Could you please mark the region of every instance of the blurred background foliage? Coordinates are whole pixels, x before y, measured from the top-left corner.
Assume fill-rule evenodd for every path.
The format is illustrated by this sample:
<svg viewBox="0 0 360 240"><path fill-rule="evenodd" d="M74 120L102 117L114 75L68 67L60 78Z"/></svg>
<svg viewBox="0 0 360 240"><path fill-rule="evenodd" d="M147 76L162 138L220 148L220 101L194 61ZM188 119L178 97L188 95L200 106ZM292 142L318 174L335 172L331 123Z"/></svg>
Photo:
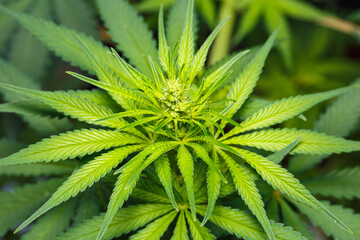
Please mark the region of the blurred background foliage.
<svg viewBox="0 0 360 240"><path fill-rule="evenodd" d="M196 11L199 21L196 29L199 33L198 47L217 23L228 15L232 16L220 33L211 50L208 66L214 64L229 54L261 44L275 28L281 26L281 32L276 47L266 62L264 71L255 92L259 98L273 100L293 95L311 93L328 90L351 84L360 74L360 2L351 0L196 0ZM7 15L0 14L0 81L30 88L48 90L75 89L85 89L90 87L65 74L66 70L81 72L53 55L33 37ZM14 104L10 105L4 102L19 100L20 96L0 90L1 96L0 110L1 114L0 123L0 157L6 156L29 144L36 142L43 137L81 127L78 123L52 116L45 117L33 112L28 112ZM108 33L99 19L95 3L91 0L0 0L0 2L14 9L47 19L82 32L102 41L106 44L112 45ZM351 168L359 165L360 153L333 155L303 171L292 171L303 181L336 169ZM24 183L36 182L38 173L46 173L45 165L40 165L30 168L22 167L22 174L9 168L0 171L0 186L7 191ZM175 0L131 0L132 5L141 13L152 30L157 31L158 8L162 5L167 9ZM288 127L313 128L316 121L332 102L328 101L306 112L303 117L287 121L284 125ZM268 210L273 212L276 207L288 212L296 214L287 203L277 196L275 191L273 200L269 200ZM77 166L74 162L67 162L62 165L53 166L52 177L65 176ZM350 207L360 213L360 204L351 197L338 200L330 199L335 203ZM350 139L360 140L360 124L348 134ZM8 220L3 218L7 213L0 208L0 223ZM220 238L224 233L215 227L211 230ZM227 203L235 208L238 201L234 197ZM15 235L7 234L4 239L18 239ZM318 232L319 239L326 239L324 232ZM283 165L290 164L291 171L291 161L288 157ZM34 210L40 205L40 201L30 208ZM0 236L8 230L0 227ZM341 117L337 116L336 120L341 127ZM278 214L273 218L282 218ZM39 106L40 110L44 111L43 106ZM70 202L69 209L74 209ZM223 239L230 239L228 235ZM93 212L94 216L99 210ZM28 177L17 177L23 175Z"/></svg>

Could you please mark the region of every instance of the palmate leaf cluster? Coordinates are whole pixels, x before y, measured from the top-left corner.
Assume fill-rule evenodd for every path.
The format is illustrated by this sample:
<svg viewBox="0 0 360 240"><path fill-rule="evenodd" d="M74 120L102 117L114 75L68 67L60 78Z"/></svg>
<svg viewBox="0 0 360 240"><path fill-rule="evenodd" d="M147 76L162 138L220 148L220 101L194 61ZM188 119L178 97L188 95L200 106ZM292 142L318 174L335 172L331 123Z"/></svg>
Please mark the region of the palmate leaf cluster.
<svg viewBox="0 0 360 240"><path fill-rule="evenodd" d="M273 103L249 98L259 78L267 56L277 38L278 29L273 33L262 47L258 48L236 76L224 98L215 97L232 73L231 68L247 51L237 54L215 69L206 71L205 64L210 46L226 19L218 25L196 52L193 1L178 1L174 6L185 11L173 11L169 16L165 30L162 8L159 13L158 48L143 20L125 0L98 0L97 4L103 19L119 51L128 59L129 63L113 49L109 49L90 37L51 22L13 11L0 5L1 10L14 18L51 50L64 59L96 76L97 80L71 71L67 73L100 89L92 91L44 91L5 84L0 86L22 96L27 100L18 101L16 107L22 111L39 111L36 104L43 104L48 112L50 107L60 114L89 124L89 127L52 136L34 144L0 160L0 167L29 166L36 164L59 163L73 159L85 159L40 208L18 227L19 231L46 213L36 224L40 226L52 221L63 212L71 212L75 207L70 203L79 199L79 194L105 178L113 186L107 204L106 213L84 222L58 239L105 239L125 234L147 225L130 238L135 239L159 239L166 231L172 222L176 220L176 226L172 235L173 239L186 239L188 231L194 239L214 239L213 234L204 225L209 221L230 233L246 239L305 239L300 234L269 219L260 189L255 181L260 179L287 198L317 213L351 234L351 230L344 220L340 219L323 203L319 201L292 174L278 164L286 154L302 154L307 157L360 150L359 142L308 130L268 128L300 115L316 104L340 95L347 96L357 85L320 93L284 98ZM218 198L227 196L236 191L247 208L243 211L216 205ZM122 207L131 195L147 204ZM171 28L179 19L184 19L183 28ZM255 149L276 152L272 155L265 156ZM69 223L71 217L64 218L62 231ZM41 234L35 225L30 235ZM246 117L240 123L236 121L237 116Z"/></svg>

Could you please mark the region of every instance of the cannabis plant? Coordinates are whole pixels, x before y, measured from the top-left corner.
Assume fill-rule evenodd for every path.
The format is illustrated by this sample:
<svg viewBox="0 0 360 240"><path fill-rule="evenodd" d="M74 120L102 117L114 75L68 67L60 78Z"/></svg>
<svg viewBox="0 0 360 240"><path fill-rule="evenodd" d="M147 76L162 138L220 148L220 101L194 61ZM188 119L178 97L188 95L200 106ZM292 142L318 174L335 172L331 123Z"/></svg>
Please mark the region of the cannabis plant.
<svg viewBox="0 0 360 240"><path fill-rule="evenodd" d="M97 0L102 18L118 48L123 54L122 58L115 49L105 47L90 37L47 21L39 19L1 7L2 11L12 16L50 49L60 56L96 76L97 80L73 71L69 74L100 89L92 91L41 91L5 84L0 86L28 98L26 107L31 109L31 103L41 103L47 105L61 114L87 123L91 126L47 138L0 160L0 166L55 162L81 157L81 166L73 172L42 206L17 228L16 232L20 231L46 212L76 196L103 178L115 178L111 195L107 204L107 211L96 220L96 232L89 238L94 239L111 238L138 228L156 217L160 217L131 238L136 239L159 239L173 219L178 216L175 237L186 240L185 218L194 239L210 239L214 237L203 226L208 220L221 226L237 236L249 239L302 239L299 234L269 220L264 207L264 202L255 180L260 178L282 194L299 203L307 206L335 222L347 231L352 231L310 193L292 174L278 164L287 153L319 155L360 150L360 142L345 139L313 131L270 127L297 116L304 118L301 114L316 104L347 92L357 85L321 93L285 98L258 108L259 100L249 98L261 73L265 60L275 41L278 31L276 30L245 66L228 88L223 88L233 66L247 51L241 52L230 58L214 70L206 70L205 63L210 46L226 19L219 24L196 52L193 9L193 0L182 1L186 13L173 10L168 18L166 35L163 18L163 10L160 9L158 25L158 49L143 21L125 0ZM148 179L150 192L164 191L163 199L168 205L149 206L144 204L143 210L159 213L148 218L142 217L137 221L124 223L124 217L139 208L122 208L132 192L145 202L148 198L135 192L137 183L141 184ZM215 205L225 184L233 181L234 187L254 218L242 212ZM198 171L202 163L206 165L205 178L206 186L199 189L200 180L195 180L194 172ZM238 225L226 220L231 214L238 219ZM239 114L247 117L238 123L234 116ZM258 149L276 153L266 156ZM154 236L149 229L159 230ZM203 216L200 224L197 213ZM179 19L184 21L179 30ZM156 178L163 189L156 185ZM153 177L147 177L149 170Z"/></svg>

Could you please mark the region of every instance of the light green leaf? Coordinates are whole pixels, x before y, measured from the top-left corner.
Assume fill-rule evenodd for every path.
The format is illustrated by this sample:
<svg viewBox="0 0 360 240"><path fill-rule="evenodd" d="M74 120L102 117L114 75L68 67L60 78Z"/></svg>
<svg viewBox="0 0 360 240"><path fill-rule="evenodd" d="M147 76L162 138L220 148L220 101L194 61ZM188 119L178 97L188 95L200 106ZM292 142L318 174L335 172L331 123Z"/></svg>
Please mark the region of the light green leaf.
<svg viewBox="0 0 360 240"><path fill-rule="evenodd" d="M88 162L75 172L64 182L44 205L34 213L24 222L17 228L20 230L42 215L46 212L65 201L67 201L70 197L74 197L80 192L84 191L88 187L92 186L96 182L112 169L122 162L128 155L139 150L143 146L139 145L134 145L128 146L122 148L118 148L107 153L105 153Z"/></svg>
<svg viewBox="0 0 360 240"><path fill-rule="evenodd" d="M236 134L255 129L262 128L281 123L302 113L306 111L315 105L321 102L344 93L354 88L352 87L346 87L330 91L325 92L306 95L301 95L293 97L288 98L284 98L280 100L274 102L268 105L256 112L251 116L241 123L241 127L237 127L229 132L225 137L229 137Z"/></svg>
<svg viewBox="0 0 360 240"><path fill-rule="evenodd" d="M299 144L289 153L292 154L325 154L347 152L356 151L360 150L360 142L356 141L348 140L331 136L325 134L307 130L289 129L286 128L282 129L273 129L258 131L249 134L245 134L222 141L226 144L234 144L254 147L271 151L278 151L287 146L298 138L301 137Z"/></svg>
<svg viewBox="0 0 360 240"><path fill-rule="evenodd" d="M182 176L183 176L186 187L189 202L191 211L194 219L196 218L195 203L194 191L193 182L194 168L194 164L193 157L186 147L182 144L181 144L178 149L177 154L177 163L180 170Z"/></svg>
<svg viewBox="0 0 360 240"><path fill-rule="evenodd" d="M0 84L0 87L2 87L42 102L48 104L53 108L60 112L62 112L66 115L73 117L86 122L91 123L95 120L113 115L112 111L101 106L102 105L97 105L86 99L82 99L72 95L71 93L60 91L50 92L52 91L41 91L22 88L6 84ZM116 127L122 127L126 124L123 120L119 119L111 119L97 124L103 126Z"/></svg>
<svg viewBox="0 0 360 240"><path fill-rule="evenodd" d="M297 201L315 209L320 213L326 216L336 222L339 226L349 231L349 228L324 206L320 202L314 198L308 190L290 173L285 169L261 156L251 152L240 149L235 150L243 157L246 162L254 168L263 179L275 189L277 189L282 193Z"/></svg>
<svg viewBox="0 0 360 240"><path fill-rule="evenodd" d="M185 214L189 227L192 238L192 239L201 240L208 240L215 239L215 236L210 233L209 229L201 225L197 218L192 218L190 212L186 210L185 209Z"/></svg>
<svg viewBox="0 0 360 240"><path fill-rule="evenodd" d="M181 211L180 213L175 227L173 233L171 240L189 240L187 228L185 220L184 211Z"/></svg>
<svg viewBox="0 0 360 240"><path fill-rule="evenodd" d="M232 175L235 186L238 191L238 193L241 197L250 210L256 217L264 229L267 234L268 238L275 240L275 236L272 230L269 219L268 219L264 208L264 204L261 197L255 184L248 175L245 169L235 162L232 158L222 151L218 150L219 153L225 161L227 166L229 170Z"/></svg>
<svg viewBox="0 0 360 240"><path fill-rule="evenodd" d="M232 117L236 112L243 104L252 92L258 80L265 62L266 57L270 51L273 44L277 35L278 31L275 31L269 38L254 58L248 63L244 69L238 76L232 86L226 98L235 100L235 102L229 104L225 111L228 117Z"/></svg>
<svg viewBox="0 0 360 240"><path fill-rule="evenodd" d="M157 60L157 51L155 46L155 42L152 37L152 35L142 17L138 16L135 10L127 1L121 0L98 0L97 3L102 17L113 39L117 44L117 48L124 53L125 56L131 60L129 61L145 74L150 75L151 73L151 69L148 60L148 55Z"/></svg>
<svg viewBox="0 0 360 240"><path fill-rule="evenodd" d="M290 16L298 19L314 21L318 20L318 19L327 15L325 12L323 12L306 2L297 0L288 0L286 1L277 1L277 5L280 7L283 12Z"/></svg>
<svg viewBox="0 0 360 240"><path fill-rule="evenodd" d="M142 205L130 206L126 208L121 209L116 213L105 234L103 239L110 239L126 234L143 226L149 222L167 213L173 209L172 205L164 204L144 204ZM84 240L95 239L99 231L104 220L104 214L85 221L81 224L77 225L69 230L64 234L58 237L56 240Z"/></svg>
<svg viewBox="0 0 360 240"><path fill-rule="evenodd" d="M165 154L159 157L155 162L155 166L157 174L169 198L169 199L176 210L178 211L178 207L175 198L172 187L172 174L170 165L170 161L169 157Z"/></svg>
<svg viewBox="0 0 360 240"><path fill-rule="evenodd" d="M28 147L16 153L0 160L0 166L29 163L57 161L79 157L112 147L133 143L140 143L143 141L131 135L123 133L107 130L86 129L82 130L77 130L70 132L64 133L44 139L43 140Z"/></svg>
<svg viewBox="0 0 360 240"><path fill-rule="evenodd" d="M308 179L303 182L305 186L308 190L314 194L318 194L324 196L330 197L351 199L356 198L360 198L360 167L353 167L340 170L337 170Z"/></svg>
<svg viewBox="0 0 360 240"><path fill-rule="evenodd" d="M155 240L160 239L174 219L176 217L177 213L176 211L173 211L157 219L151 223L146 226L146 227L139 231L134 235L131 236L130 239L137 240L147 240L147 239L151 240Z"/></svg>

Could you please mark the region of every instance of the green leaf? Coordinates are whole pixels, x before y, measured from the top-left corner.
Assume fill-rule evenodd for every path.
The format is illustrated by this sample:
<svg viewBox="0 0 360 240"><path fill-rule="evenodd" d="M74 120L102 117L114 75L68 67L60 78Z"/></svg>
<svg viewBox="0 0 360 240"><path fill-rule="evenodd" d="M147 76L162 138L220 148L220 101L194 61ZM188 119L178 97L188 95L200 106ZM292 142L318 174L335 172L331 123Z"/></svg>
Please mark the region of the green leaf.
<svg viewBox="0 0 360 240"><path fill-rule="evenodd" d="M213 160L209 157L207 152L205 148L201 145L194 143L190 142L186 142L185 144L193 148L196 154L200 158L212 169L218 174L222 181L226 183L227 182L220 170L215 164Z"/></svg>
<svg viewBox="0 0 360 240"><path fill-rule="evenodd" d="M351 131L355 128L358 123L360 115L360 88L356 88L352 90L345 93L338 98L334 102L331 106L327 108L325 113L321 115L317 122L315 123L314 130L339 137L344 137L348 136ZM289 168L292 172L296 172L306 170L325 159L328 156L311 156L302 155L294 157L290 160Z"/></svg>
<svg viewBox="0 0 360 240"><path fill-rule="evenodd" d="M203 220L201 224L201 225L205 225L209 218L210 217L215 205L216 201L218 198L220 194L221 184L221 180L220 178L214 170L210 168L208 168L207 175L207 179L206 177L207 183L208 202L208 206ZM219 159L217 154L215 150L212 153L212 158L214 159L214 163L219 169Z"/></svg>
<svg viewBox="0 0 360 240"><path fill-rule="evenodd" d="M252 166L265 181L269 183L274 189L278 189L282 193L299 202L300 202L317 210L318 212L323 214L334 221L336 221L338 225L349 231L349 228L324 206L320 202L314 198L308 190L290 173L285 169L261 156L251 152L241 149L237 149L237 151L248 164Z"/></svg>
<svg viewBox="0 0 360 240"><path fill-rule="evenodd" d="M222 141L226 144L232 144L250 146L271 151L279 151L300 137L301 137L300 143L289 153L292 154L325 154L346 152L350 152L360 150L360 142L356 141L348 140L331 136L325 134L307 130L289 129L285 128L283 129L273 129L258 131L249 134L245 134Z"/></svg>
<svg viewBox="0 0 360 240"><path fill-rule="evenodd" d="M48 163L35 163L23 165L7 166L1 166L0 169L0 175L5 176L22 176L26 177L35 176L40 176L67 175L74 171L75 166L76 166L74 162L66 161L62 161L64 162Z"/></svg>
<svg viewBox="0 0 360 240"><path fill-rule="evenodd" d="M95 16L94 12L86 1L82 0L75 1L67 0L55 0L54 3L55 8L57 17L61 25L62 25L71 29L79 31L93 37L98 38L97 22L95 20Z"/></svg>
<svg viewBox="0 0 360 240"><path fill-rule="evenodd" d="M171 67L169 52L170 50L168 45L167 42L165 34L164 26L163 7L161 6L158 19L158 51L159 59L160 63L165 71L165 72L169 72L169 71Z"/></svg>
<svg viewBox="0 0 360 240"><path fill-rule="evenodd" d="M162 189L161 186L153 182L152 179L150 181L145 179L141 178L137 184L134 190L131 195L132 198L135 198L139 200L144 201L156 203L164 203L168 204L171 203L168 196L163 187Z"/></svg>
<svg viewBox="0 0 360 240"><path fill-rule="evenodd" d="M98 215L100 212L100 208L101 206L99 202L97 193L95 188L92 188L86 191L80 196L79 197L79 203L75 213L73 217L73 225L76 225L86 220Z"/></svg>
<svg viewBox="0 0 360 240"><path fill-rule="evenodd" d="M301 137L299 137L288 145L279 151L272 154L266 157L268 160L273 162L277 164L279 164L289 152L293 150L300 141L301 139Z"/></svg>
<svg viewBox="0 0 360 240"><path fill-rule="evenodd" d="M35 18L29 15L13 11L0 5L0 11L4 12L10 15L14 18L38 39L57 55L61 57L65 60L71 62L72 64L90 72L93 72L93 65L90 60L80 47L74 43L78 38L90 48L92 53L97 57L97 59L105 64L121 77L121 79L129 84L131 84L127 77L117 66L116 60L108 54L108 48L104 47L101 43L96 41L92 38L85 35L61 26L56 25L52 22Z"/></svg>
<svg viewBox="0 0 360 240"><path fill-rule="evenodd" d="M143 226L149 222L167 213L173 209L171 205L165 204L144 204L142 205L130 206L126 208L121 209L116 213L105 234L103 239L110 239L126 234ZM99 231L104 220L104 214L85 221L81 224L77 225L69 230L64 234L58 237L56 240L84 240L95 239Z"/></svg>
<svg viewBox="0 0 360 240"><path fill-rule="evenodd" d="M102 17L113 39L117 44L117 48L124 53L125 56L131 60L129 61L145 74L150 75L151 73L151 69L148 60L148 54L154 59L157 59L157 51L155 46L155 42L152 37L152 35L142 17L138 16L135 10L127 1L121 0L98 0L97 3Z"/></svg>
<svg viewBox="0 0 360 240"><path fill-rule="evenodd" d="M269 38L254 58L248 63L244 69L238 76L232 86L226 98L236 100L228 106L226 110L227 116L231 118L242 105L252 92L260 75L265 62L266 57L270 51L273 44L277 35L278 31L275 31Z"/></svg>
<svg viewBox="0 0 360 240"><path fill-rule="evenodd" d="M45 47L25 29L21 28L12 39L12 43L10 52L9 56L9 60L13 65L17 67L23 72L29 76L36 80L36 82L40 82L40 80L44 75L47 65L49 61L49 53ZM50 4L48 0L39 0L34 2L32 7L29 12L32 16L39 18L50 19Z"/></svg>
<svg viewBox="0 0 360 240"><path fill-rule="evenodd" d="M168 156L164 154L165 155L160 156L155 162L155 166L157 174L169 198L169 199L176 210L178 211L178 207L176 202L175 199L172 187L172 176L170 164L170 160Z"/></svg>
<svg viewBox="0 0 360 240"><path fill-rule="evenodd" d="M173 233L171 240L189 240L187 228L184 215L184 211L181 211L180 213L175 227Z"/></svg>
<svg viewBox="0 0 360 240"><path fill-rule="evenodd" d="M40 88L39 84L23 73L18 69L16 67L0 58L0 82L14 85L32 89L40 89ZM4 99L8 101L16 101L24 97L20 94L15 94L12 92L7 91L6 89L0 89L1 93L4 95Z"/></svg>
<svg viewBox="0 0 360 240"><path fill-rule="evenodd" d="M278 37L280 40L279 44L276 46L280 52L284 60L284 62L287 68L291 70L293 69L293 60L292 53L291 48L292 50L291 41L292 43L290 28L282 12L277 9L274 5L270 4L265 7L265 22L268 32L270 33L277 29L278 28L280 28L279 32Z"/></svg>
<svg viewBox="0 0 360 240"><path fill-rule="evenodd" d="M0 193L0 202L1 206L0 211L0 235L3 235L7 230L15 227L29 214L30 214L45 201L49 196L50 192L54 191L61 183L63 179L52 179L54 180L41 181L35 184L31 184L20 187L15 188L12 192L6 192L4 191Z"/></svg>
<svg viewBox="0 0 360 240"><path fill-rule="evenodd" d="M288 225L293 227L294 229L295 230L303 234L306 238L310 240L314 239L313 233L309 230L307 225L293 209L284 200L280 198L279 202L281 207L283 219L284 219L284 223Z"/></svg>
<svg viewBox="0 0 360 240"><path fill-rule="evenodd" d="M101 106L102 105L97 105L86 99L82 99L72 95L71 93L60 91L50 92L52 91L41 91L22 88L6 84L0 84L0 87L2 87L42 102L49 105L53 108L60 112L62 112L66 115L73 117L86 122L91 123L95 120L113 115L112 111ZM113 119L108 121L104 121L97 124L103 126L115 127L115 128L124 126L125 122L118 119Z"/></svg>
<svg viewBox="0 0 360 240"><path fill-rule="evenodd" d="M260 224L256 220L250 213L243 211L239 211L239 210L221 206L216 206L209 220L223 229L239 238L243 238L249 240L257 239L258 240L264 240L268 239ZM276 239L283 240L305 240L305 238L298 233L294 231L289 227L285 227L281 224L272 222L271 223ZM205 206L200 206L197 208L199 215L204 215L205 211Z"/></svg>
<svg viewBox="0 0 360 240"><path fill-rule="evenodd" d="M352 168L348 168L340 170L336 170L326 174L321 175L308 179L303 182L307 189L314 194L318 194L324 196L330 197L351 199L356 198L360 198L360 167L354 167Z"/></svg>
<svg viewBox="0 0 360 240"><path fill-rule="evenodd" d="M0 166L29 163L57 161L72 158L79 157L112 147L133 143L141 143L141 140L133 136L126 134L108 130L85 129L83 130L77 130L46 138L41 141L30 146L8 157L1 159Z"/></svg>
<svg viewBox="0 0 360 240"><path fill-rule="evenodd" d="M72 201L62 205L48 213L36 223L31 227L30 231L25 234L22 238L24 240L44 240L55 239L55 237L64 231L70 224L71 219L75 211L76 201Z"/></svg>
<svg viewBox="0 0 360 240"><path fill-rule="evenodd" d="M196 218L195 203L194 188L193 183L194 167L194 163L192 155L184 145L185 144L181 144L178 149L177 154L177 163L180 170L182 176L183 176L186 187L189 202L191 211L194 219Z"/></svg>
<svg viewBox="0 0 360 240"><path fill-rule="evenodd" d="M174 219L176 217L177 213L176 211L171 211L173 212L168 213L149 224L143 229L137 232L136 234L131 236L130 239L136 240L153 239L160 239Z"/></svg>
<svg viewBox="0 0 360 240"><path fill-rule="evenodd" d="M172 51L175 47L182 35L184 29L188 2L190 0L176 0L170 9L166 23L166 34L170 49Z"/></svg>
<svg viewBox="0 0 360 240"><path fill-rule="evenodd" d="M326 15L326 13L321 11L308 3L304 2L305 1L292 0L289 0L285 1L278 1L277 3L280 8L281 6L281 10L288 15L295 18L305 20L315 21L322 17Z"/></svg>
<svg viewBox="0 0 360 240"><path fill-rule="evenodd" d="M328 236L332 235L335 239L342 240L354 240L359 239L360 235L359 227L360 221L360 214L356 214L352 209L346 208L340 205L331 205L327 202L323 202L321 203L340 218L353 232L353 234L341 228L337 223L330 219L323 216L313 209L303 205L293 202L300 210L308 216L313 224L322 228Z"/></svg>
<svg viewBox="0 0 360 240"><path fill-rule="evenodd" d="M249 33L254 29L259 19L260 15L262 11L262 5L260 4L256 4L256 1L254 1L245 12L244 12L238 25L238 29L236 31L234 39L235 42L238 43Z"/></svg>
<svg viewBox="0 0 360 240"><path fill-rule="evenodd" d="M139 145L134 145L128 146L122 148L118 148L107 153L105 153L88 162L75 172L64 182L44 205L34 213L25 221L18 227L18 231L25 227L46 212L65 201L67 201L70 197L74 197L80 192L84 191L86 188L91 186L106 174L120 163L130 154L134 152L139 150L143 146Z"/></svg>
<svg viewBox="0 0 360 240"><path fill-rule="evenodd" d="M256 112L251 116L241 123L239 127L237 127L229 132L225 137L229 137L236 134L255 129L262 128L281 123L302 113L306 111L315 105L321 102L344 93L354 88L352 87L347 87L325 92L306 95L301 95L293 97L287 98L282 99L274 102L268 105Z"/></svg>
<svg viewBox="0 0 360 240"><path fill-rule="evenodd" d="M241 197L250 210L256 217L264 229L267 234L268 238L275 240L275 236L272 230L269 219L268 219L264 208L264 204L259 193L257 188L255 184L248 175L245 169L238 164L229 156L222 151L218 150L220 155L223 157L229 170L232 175L235 186L238 191L238 193Z"/></svg>
<svg viewBox="0 0 360 240"><path fill-rule="evenodd" d="M190 212L186 210L185 209L185 214L189 227L192 238L192 239L203 240L215 239L215 236L211 234L209 230L205 227L201 225L197 218L192 218Z"/></svg>

